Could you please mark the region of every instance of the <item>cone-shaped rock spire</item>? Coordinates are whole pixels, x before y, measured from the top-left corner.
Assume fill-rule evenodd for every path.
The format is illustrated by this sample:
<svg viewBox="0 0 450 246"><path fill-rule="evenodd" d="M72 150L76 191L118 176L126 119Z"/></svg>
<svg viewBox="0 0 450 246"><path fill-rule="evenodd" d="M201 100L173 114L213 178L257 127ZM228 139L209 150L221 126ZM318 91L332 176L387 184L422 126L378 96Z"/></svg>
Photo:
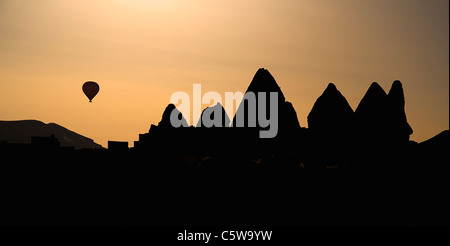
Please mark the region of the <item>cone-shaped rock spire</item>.
<svg viewBox="0 0 450 246"><path fill-rule="evenodd" d="M221 104L217 103L215 106L205 108L202 113L196 127L201 127L205 126L210 127L215 127L217 126L213 123L217 123L216 121L220 122L220 125L217 127L228 127L230 124L230 120L225 110ZM209 122L207 123L202 121L204 121L205 120Z"/></svg>
<svg viewBox="0 0 450 246"><path fill-rule="evenodd" d="M407 121L405 110L405 101L403 89L402 85L399 80L394 81L390 90L387 96L388 104L388 119L391 133L396 139L400 140L404 140L408 141L410 135L414 132L410 126Z"/></svg>
<svg viewBox="0 0 450 246"><path fill-rule="evenodd" d="M176 116L177 115L182 127L187 127L189 126L186 120L183 116L181 112L176 108L174 104L169 104L166 108L163 113L162 118L158 125L158 127L162 127L165 128L170 127L174 127L171 123L171 122L170 118L173 111L175 111Z"/></svg>
<svg viewBox="0 0 450 246"><path fill-rule="evenodd" d="M316 101L311 111L308 116L308 126L311 130L329 132L351 127L353 119L353 111L349 104L345 98L339 91L333 83L330 83L327 87L323 93Z"/></svg>

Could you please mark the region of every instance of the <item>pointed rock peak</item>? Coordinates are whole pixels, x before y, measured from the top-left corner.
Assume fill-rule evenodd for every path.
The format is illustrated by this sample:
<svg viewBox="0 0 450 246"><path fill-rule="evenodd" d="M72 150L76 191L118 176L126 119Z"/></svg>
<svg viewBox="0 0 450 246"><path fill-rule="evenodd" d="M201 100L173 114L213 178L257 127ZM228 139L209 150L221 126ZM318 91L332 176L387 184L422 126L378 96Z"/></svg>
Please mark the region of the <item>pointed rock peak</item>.
<svg viewBox="0 0 450 246"><path fill-rule="evenodd" d="M256 73L253 78L251 83L249 87L271 87L275 86L278 87L278 86L274 78L267 69L261 68L256 72Z"/></svg>
<svg viewBox="0 0 450 246"><path fill-rule="evenodd" d="M329 96L338 97L343 97L339 90L336 87L333 83L329 83L327 87L324 91L321 97L331 97Z"/></svg>
<svg viewBox="0 0 450 246"><path fill-rule="evenodd" d="M385 91L382 88L377 82L373 82L364 96L362 100L367 100L371 98L382 98L386 96L387 95Z"/></svg>
<svg viewBox="0 0 450 246"><path fill-rule="evenodd" d="M349 108L351 108L348 104L347 100L345 98L341 93L336 87L333 83L329 83L327 87L323 93L318 99L318 101L322 100L326 100L331 101L328 103L335 103L345 102L344 104L348 105Z"/></svg>
<svg viewBox="0 0 450 246"><path fill-rule="evenodd" d="M187 122L180 111L176 108L174 104L170 103L165 109L163 113L162 118L158 125L158 127L162 126L163 127L172 127L172 125L170 119L171 114L174 110L176 111L178 115L178 119L182 122L182 126L188 127L186 126L188 126Z"/></svg>
<svg viewBox="0 0 450 246"><path fill-rule="evenodd" d="M380 111L384 106L387 95L385 91L382 88L377 82L373 82L366 93L365 94L355 111L358 115L361 111L366 111L366 114L367 113L374 110L375 108L379 108Z"/></svg>
<svg viewBox="0 0 450 246"><path fill-rule="evenodd" d="M337 91L337 90L336 86L332 83L329 83L325 91Z"/></svg>
<svg viewBox="0 0 450 246"><path fill-rule="evenodd" d="M387 97L388 99L388 117L390 121L393 128L393 132L392 135L396 135L405 141L409 140L409 136L413 133L412 127L408 124L406 115L405 110L405 100L402 85L399 80L394 81Z"/></svg>
<svg viewBox="0 0 450 246"><path fill-rule="evenodd" d="M221 127L227 126L228 127L230 123L230 120L225 110L219 101L216 105L208 107L203 110L199 120L196 126L199 127L203 126L202 121L204 115L206 112L209 116L209 120L214 120L215 118L215 112L221 112L221 123L222 121Z"/></svg>
<svg viewBox="0 0 450 246"><path fill-rule="evenodd" d="M219 101L217 104L211 107L208 108L216 109L219 108L222 112L223 114L224 112L226 114L225 110L221 103Z"/></svg>
<svg viewBox="0 0 450 246"><path fill-rule="evenodd" d="M255 75L256 76L269 76L273 78L269 71L267 69L263 68L259 68Z"/></svg>
<svg viewBox="0 0 450 246"><path fill-rule="evenodd" d="M168 110L172 110L176 108L177 107L173 104L172 103L168 104L168 105L165 110L165 112Z"/></svg>
<svg viewBox="0 0 450 246"><path fill-rule="evenodd" d="M353 110L344 96L338 91L336 87L333 83L329 83L322 95L318 98L314 104L312 109L308 115L307 119L309 128L314 129L326 131L332 131L346 127L349 124L353 117Z"/></svg>
<svg viewBox="0 0 450 246"><path fill-rule="evenodd" d="M370 86L367 92L366 91L366 95L370 94L373 95L384 95L385 97L386 93L382 87L376 82L373 82Z"/></svg>
<svg viewBox="0 0 450 246"><path fill-rule="evenodd" d="M173 104L169 104L165 109L162 116L162 120L166 118L170 119L170 115L173 110L176 109L175 105Z"/></svg>
<svg viewBox="0 0 450 246"><path fill-rule="evenodd" d="M216 105L212 106L210 106L206 108L202 111L203 113L206 109L210 108L211 109L215 109L220 108L220 110L225 111L225 110L220 102L217 102Z"/></svg>
<svg viewBox="0 0 450 246"><path fill-rule="evenodd" d="M251 91L256 93L259 92L279 92L279 100L281 101L285 101L284 95L283 94L280 88L274 78L267 69L261 68L256 72L256 73L251 82L246 92L247 92Z"/></svg>
<svg viewBox="0 0 450 246"><path fill-rule="evenodd" d="M402 85L401 81L397 80L395 80L392 85L392 87L396 86L396 87L400 86L398 87L402 87Z"/></svg>
<svg viewBox="0 0 450 246"><path fill-rule="evenodd" d="M397 81L394 81L390 90L388 94L390 96L392 96L404 98L404 94L402 85L400 81L399 80L395 80Z"/></svg>

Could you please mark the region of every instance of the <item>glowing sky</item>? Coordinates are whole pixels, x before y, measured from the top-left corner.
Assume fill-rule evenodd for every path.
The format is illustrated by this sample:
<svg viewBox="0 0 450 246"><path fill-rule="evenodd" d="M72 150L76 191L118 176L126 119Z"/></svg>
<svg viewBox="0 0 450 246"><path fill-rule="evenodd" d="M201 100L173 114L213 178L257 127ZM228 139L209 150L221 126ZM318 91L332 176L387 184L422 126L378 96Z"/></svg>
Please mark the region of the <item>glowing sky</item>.
<svg viewBox="0 0 450 246"><path fill-rule="evenodd" d="M90 138L106 147L108 140L136 141L139 133L147 132L151 123L158 123L172 93L182 90L192 95L192 84L201 83L203 92L216 91L223 95L228 91L245 91L257 69L263 67L270 71L281 87L287 100L292 102L297 112L301 126L307 127L306 118L316 100L330 81L334 83L355 110L372 81L376 81L388 92L393 81L401 79L405 93L407 118L414 132L410 139L421 142L449 127L449 0L228 0L220 1L198 0L183 1L157 0L95 0L38 0L18 1L0 0L0 120L36 119L47 123L54 122ZM102 88L91 104L80 89L84 81L97 81Z"/></svg>

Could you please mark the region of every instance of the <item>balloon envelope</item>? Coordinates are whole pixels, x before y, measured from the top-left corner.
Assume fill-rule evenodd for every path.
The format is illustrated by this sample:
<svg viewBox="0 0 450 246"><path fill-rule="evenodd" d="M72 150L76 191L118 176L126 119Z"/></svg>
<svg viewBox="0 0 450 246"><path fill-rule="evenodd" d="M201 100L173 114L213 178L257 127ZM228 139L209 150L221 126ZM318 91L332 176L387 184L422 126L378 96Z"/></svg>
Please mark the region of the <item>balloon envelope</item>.
<svg viewBox="0 0 450 246"><path fill-rule="evenodd" d="M92 102L92 99L96 96L99 91L99 86L96 82L90 81L83 83L82 89L85 95L89 98L90 102Z"/></svg>

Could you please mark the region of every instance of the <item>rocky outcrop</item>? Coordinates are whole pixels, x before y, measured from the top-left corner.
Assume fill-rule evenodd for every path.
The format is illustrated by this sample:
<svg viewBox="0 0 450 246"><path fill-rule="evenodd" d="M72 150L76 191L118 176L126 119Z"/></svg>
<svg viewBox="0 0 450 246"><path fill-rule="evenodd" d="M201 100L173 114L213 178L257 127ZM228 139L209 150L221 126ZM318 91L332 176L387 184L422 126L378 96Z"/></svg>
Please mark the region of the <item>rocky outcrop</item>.
<svg viewBox="0 0 450 246"><path fill-rule="evenodd" d="M378 83L373 82L359 104L355 111L356 134L360 140L369 141L373 141L378 142L383 141L387 139L387 122L386 115L388 110L387 106L387 95Z"/></svg>
<svg viewBox="0 0 450 246"><path fill-rule="evenodd" d="M317 133L332 134L341 133L344 131L348 131L353 125L353 111L346 99L340 92L333 83L330 83L320 97L316 101L312 109L307 118L308 122L308 128Z"/></svg>
<svg viewBox="0 0 450 246"><path fill-rule="evenodd" d="M391 144L402 142L408 142L410 136L413 132L407 121L404 107L405 103L404 95L402 85L400 81L394 81L388 95L376 82L371 85L355 111L356 125L357 131L359 136L367 141L384 142Z"/></svg>
<svg viewBox="0 0 450 246"><path fill-rule="evenodd" d="M270 112L270 105L276 105L278 112L278 132L277 137L284 134L292 134L291 130L297 130L301 128L297 117L297 113L291 103L285 100L285 97L279 86L273 77L267 69L260 68L256 73L245 93L252 92L255 94L256 104L254 108L249 108L249 104L247 100L243 100L240 104L233 119L232 126L237 126L237 118L240 114L244 115L244 126L249 128L249 110L256 110L253 114L256 119L256 129L267 129L263 127L260 127L258 123L259 115L258 111L260 106L259 104L263 98L260 96L265 96L266 107L265 108L265 118L274 117L274 114ZM270 93L277 92L277 103L271 102L274 99L270 97ZM262 91L266 95L259 95Z"/></svg>
<svg viewBox="0 0 450 246"><path fill-rule="evenodd" d="M221 104L219 103L218 103L214 106L205 108L202 112L202 113L196 127L228 127L230 124L230 120L225 110ZM220 123L218 126L215 122L217 119ZM204 120L208 121L209 122L204 122Z"/></svg>
<svg viewBox="0 0 450 246"><path fill-rule="evenodd" d="M237 126L237 116L241 115L241 114L245 116L243 120L245 128L249 126L249 110L253 110L253 114L256 118L256 123L258 118L258 110L259 104L257 103L263 99L257 93L263 92L265 93L266 109L266 119L270 112L270 92L276 92L277 96L278 106L285 102L285 98L280 88L275 80L268 70L261 67L256 73L251 82L245 93L251 92L254 93L256 101L254 107L250 108L249 105L250 105L248 101L244 99L240 104L233 119L233 126Z"/></svg>
<svg viewBox="0 0 450 246"><path fill-rule="evenodd" d="M177 116L179 126L177 127L187 127L189 126L186 120L183 116L181 112L176 108L174 104L169 104L166 108L163 113L162 118L158 125L158 127L167 128L172 128L174 127L172 123L171 122L170 118L173 111L178 117Z"/></svg>
<svg viewBox="0 0 450 246"><path fill-rule="evenodd" d="M405 100L402 85L400 81L394 81L390 90L387 96L388 112L388 123L390 132L389 132L393 139L403 142L408 141L410 136L414 132L410 126L407 121L405 110Z"/></svg>

